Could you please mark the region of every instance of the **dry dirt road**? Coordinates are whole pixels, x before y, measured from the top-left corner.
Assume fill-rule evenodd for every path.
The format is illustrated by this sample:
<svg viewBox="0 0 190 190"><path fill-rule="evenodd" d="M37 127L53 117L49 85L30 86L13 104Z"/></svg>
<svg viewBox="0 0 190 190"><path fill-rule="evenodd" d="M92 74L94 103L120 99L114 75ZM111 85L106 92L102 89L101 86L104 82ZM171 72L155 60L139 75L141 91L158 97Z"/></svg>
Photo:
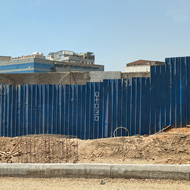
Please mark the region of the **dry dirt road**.
<svg viewBox="0 0 190 190"><path fill-rule="evenodd" d="M47 179L41 178L32 178L34 179L28 178L0 178L0 189L5 190L40 190L64 190L62 189L71 190L159 190L157 189L164 190L190 190L190 181L182 181L162 180L146 180L124 179L102 179L104 180L98 179L67 179L51 178Z"/></svg>

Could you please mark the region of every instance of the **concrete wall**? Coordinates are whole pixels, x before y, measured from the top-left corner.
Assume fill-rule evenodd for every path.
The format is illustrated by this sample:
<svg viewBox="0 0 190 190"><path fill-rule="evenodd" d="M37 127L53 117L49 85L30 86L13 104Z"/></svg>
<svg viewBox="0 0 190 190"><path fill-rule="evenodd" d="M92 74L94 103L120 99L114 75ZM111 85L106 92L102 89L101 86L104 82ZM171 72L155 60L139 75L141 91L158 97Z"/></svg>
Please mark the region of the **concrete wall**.
<svg viewBox="0 0 190 190"><path fill-rule="evenodd" d="M150 72L146 72L138 73L140 72L136 73L132 72L133 73L121 73L121 78L137 78L146 77L150 77Z"/></svg>
<svg viewBox="0 0 190 190"><path fill-rule="evenodd" d="M101 72L95 71L97 72L91 72L89 73L90 77L90 82L103 82L104 79L121 79L121 72L109 72L99 71Z"/></svg>
<svg viewBox="0 0 190 190"><path fill-rule="evenodd" d="M51 72L53 73L32 73L14 74L0 74L0 84L8 84L12 85L25 84L62 84L62 85L66 84L70 84L70 77L69 73L55 73ZM71 74L71 84L85 84L86 82L90 82L89 72L76 72Z"/></svg>
<svg viewBox="0 0 190 190"><path fill-rule="evenodd" d="M93 72L71 72L71 78L69 72L57 73L58 72L42 73L26 73L4 74L0 74L0 84L8 84L12 85L25 84L62 84L62 85L66 84L70 84L70 77L71 79L71 84L84 84L87 82L102 82L104 78L105 79L116 79L138 77L149 77L150 73L131 73L111 72L102 72L97 71Z"/></svg>
<svg viewBox="0 0 190 190"><path fill-rule="evenodd" d="M150 66L149 65L147 66L133 66L135 67L131 66L127 67L127 65L124 69L124 72L127 73L131 73L146 72L150 72Z"/></svg>

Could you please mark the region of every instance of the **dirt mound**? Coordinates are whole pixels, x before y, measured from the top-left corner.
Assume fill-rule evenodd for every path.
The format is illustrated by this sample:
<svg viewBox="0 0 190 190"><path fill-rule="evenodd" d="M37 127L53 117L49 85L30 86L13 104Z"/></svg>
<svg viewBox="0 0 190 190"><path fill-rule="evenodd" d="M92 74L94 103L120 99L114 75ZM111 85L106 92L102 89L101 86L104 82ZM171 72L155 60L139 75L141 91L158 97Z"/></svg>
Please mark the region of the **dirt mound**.
<svg viewBox="0 0 190 190"><path fill-rule="evenodd" d="M171 133L176 134L174 133L181 134L190 134L190 128L171 128L171 129L167 131L167 133Z"/></svg>
<svg viewBox="0 0 190 190"><path fill-rule="evenodd" d="M78 151L78 139L59 135L30 135L28 136L11 138L5 137L1 137L0 140L0 162L21 163L65 163L70 162L72 163L77 161Z"/></svg>
<svg viewBox="0 0 190 190"><path fill-rule="evenodd" d="M63 137L54 135L54 136L45 135L39 136L33 136L9 138L3 137L0 138L0 162L27 163L64 163L68 162L73 163L95 163L130 164L138 163L169 164L190 164L190 128L181 128L179 129L172 129L166 132L149 136L143 136L119 137L103 139L87 140L82 140Z"/></svg>

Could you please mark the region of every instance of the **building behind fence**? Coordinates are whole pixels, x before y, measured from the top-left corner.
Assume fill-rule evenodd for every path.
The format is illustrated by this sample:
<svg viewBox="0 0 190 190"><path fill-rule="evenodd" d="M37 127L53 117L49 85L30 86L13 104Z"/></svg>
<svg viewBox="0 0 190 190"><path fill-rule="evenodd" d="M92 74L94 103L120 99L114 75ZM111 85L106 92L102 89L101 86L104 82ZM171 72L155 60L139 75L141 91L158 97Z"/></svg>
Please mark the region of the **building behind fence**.
<svg viewBox="0 0 190 190"><path fill-rule="evenodd" d="M11 137L32 134L58 134L75 136L81 139L90 139L112 137L115 129L122 126L128 129L130 135L134 135L153 134L166 126L171 125L177 127L185 126L190 123L190 57L181 57L177 58L166 58L165 65L151 66L151 74L150 78L140 78L105 80L102 82L90 82L85 85L0 85L0 135ZM126 135L125 130L118 130L116 135Z"/></svg>

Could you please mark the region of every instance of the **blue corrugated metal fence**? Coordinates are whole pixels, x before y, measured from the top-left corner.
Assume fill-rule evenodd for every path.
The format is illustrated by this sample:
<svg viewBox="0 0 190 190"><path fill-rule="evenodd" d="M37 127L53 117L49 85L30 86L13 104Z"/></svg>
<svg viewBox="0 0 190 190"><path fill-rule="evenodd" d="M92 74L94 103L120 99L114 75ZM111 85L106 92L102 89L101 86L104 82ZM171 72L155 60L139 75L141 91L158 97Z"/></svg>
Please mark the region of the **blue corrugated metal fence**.
<svg viewBox="0 0 190 190"><path fill-rule="evenodd" d="M72 135L82 139L101 138L113 136L113 132L116 128L121 126L126 127L129 131L130 135L139 134L152 134L160 130L167 125L172 125L177 127L184 126L190 123L190 57L185 57L181 58L167 58L165 65L155 66L151 67L151 78L139 78L112 80L106 80L96 83L88 83L85 85L19 85L15 86L9 85L0 85L0 136L17 136L31 134L57 134ZM117 135L126 135L125 131L119 130Z"/></svg>

